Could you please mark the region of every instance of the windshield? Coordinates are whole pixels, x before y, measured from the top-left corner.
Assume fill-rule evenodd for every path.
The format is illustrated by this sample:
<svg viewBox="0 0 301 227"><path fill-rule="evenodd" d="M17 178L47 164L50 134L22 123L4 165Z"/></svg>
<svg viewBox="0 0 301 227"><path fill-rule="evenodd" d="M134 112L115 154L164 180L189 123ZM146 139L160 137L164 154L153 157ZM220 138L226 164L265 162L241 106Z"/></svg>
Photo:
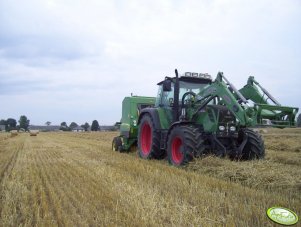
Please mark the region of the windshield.
<svg viewBox="0 0 301 227"><path fill-rule="evenodd" d="M171 87L171 91L165 92L163 90L161 84L159 87L158 93L155 105L157 107L161 105L163 106L170 107L173 105L174 99L174 83L172 83ZM187 92L193 92L198 95L200 91L204 89L209 84L193 83L181 81L179 83L180 88L179 91L179 104L181 103L183 95ZM187 96L188 99L191 96Z"/></svg>
<svg viewBox="0 0 301 227"><path fill-rule="evenodd" d="M181 100L183 96L186 92L195 92L193 93L198 94L201 90L205 89L203 88L209 84L198 84L186 82L180 81L180 86L179 99Z"/></svg>

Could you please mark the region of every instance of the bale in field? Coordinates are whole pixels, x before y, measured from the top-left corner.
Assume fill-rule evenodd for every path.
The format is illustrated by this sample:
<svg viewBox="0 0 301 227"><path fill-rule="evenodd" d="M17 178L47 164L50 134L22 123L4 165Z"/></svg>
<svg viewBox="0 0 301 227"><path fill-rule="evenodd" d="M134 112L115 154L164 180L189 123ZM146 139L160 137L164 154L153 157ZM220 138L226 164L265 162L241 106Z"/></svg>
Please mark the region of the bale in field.
<svg viewBox="0 0 301 227"><path fill-rule="evenodd" d="M14 137L18 135L18 131L16 130L11 130L10 133L11 133L11 137Z"/></svg>
<svg viewBox="0 0 301 227"><path fill-rule="evenodd" d="M38 133L39 135L39 130L30 130L30 136L37 136Z"/></svg>
<svg viewBox="0 0 301 227"><path fill-rule="evenodd" d="M266 133L268 133L268 129L264 128L253 128L253 131L257 132L261 134Z"/></svg>

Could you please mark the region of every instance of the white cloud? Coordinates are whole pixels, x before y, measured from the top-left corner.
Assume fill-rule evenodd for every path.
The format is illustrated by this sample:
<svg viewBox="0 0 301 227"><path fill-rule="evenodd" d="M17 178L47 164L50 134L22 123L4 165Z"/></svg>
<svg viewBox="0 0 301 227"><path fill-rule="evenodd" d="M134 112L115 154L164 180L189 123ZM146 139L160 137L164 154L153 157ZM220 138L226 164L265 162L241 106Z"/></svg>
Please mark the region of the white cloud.
<svg viewBox="0 0 301 227"><path fill-rule="evenodd" d="M176 66L181 71L193 70L207 72L215 76L218 70L222 70L231 82L240 87L245 84L248 76L252 75L284 104L300 106L299 95L301 54L299 41L301 37L299 26L301 6L298 0L282 1L265 0L260 2L231 0L199 1L195 0L181 1L141 1L135 0L125 1L106 1L92 0L88 1L50 0L46 1L30 0L22 4L17 0L0 2L0 101L9 106L0 118L7 118L15 114L21 115L24 108L28 108L28 115L34 123L42 123L48 120L58 123L62 120L72 121L73 108L84 107L77 114L78 121L91 121L95 118L103 119L104 123L112 123L120 118L122 97L131 93L142 95L156 95L156 83L166 76L173 76ZM42 114L37 114L30 111L38 106L49 111ZM24 97L28 98L28 103L16 106L10 104L24 102ZM109 104L109 112L103 108L103 104ZM284 92L290 86L290 92Z"/></svg>

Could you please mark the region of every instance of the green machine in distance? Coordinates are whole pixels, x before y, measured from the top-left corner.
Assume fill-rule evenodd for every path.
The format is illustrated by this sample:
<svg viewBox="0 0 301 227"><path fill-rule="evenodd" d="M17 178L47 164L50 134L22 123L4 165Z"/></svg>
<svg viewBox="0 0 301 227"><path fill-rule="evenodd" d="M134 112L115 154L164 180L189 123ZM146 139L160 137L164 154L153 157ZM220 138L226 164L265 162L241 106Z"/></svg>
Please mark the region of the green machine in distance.
<svg viewBox="0 0 301 227"><path fill-rule="evenodd" d="M286 110L282 109L277 105L277 112L270 104L268 110L273 112L263 111L263 105L269 105L247 94L252 94L249 89L237 90L220 71L214 81L209 74L185 72L181 77L175 69L176 77L167 77L162 81L158 83L159 88L157 97L127 97L123 100L122 111L122 117L120 125L120 136L113 138L112 149L118 151L129 151L133 147L138 147L138 155L144 159L156 159L167 158L170 164L177 166L184 165L196 157L211 153L221 157L227 156L231 159L240 160L262 159L265 154L264 142L259 134L251 129L261 123L265 119L271 119L279 125L294 126L293 116L289 116L290 124L284 115ZM248 99L253 101L255 105L250 105ZM280 108L283 114L277 114Z"/></svg>

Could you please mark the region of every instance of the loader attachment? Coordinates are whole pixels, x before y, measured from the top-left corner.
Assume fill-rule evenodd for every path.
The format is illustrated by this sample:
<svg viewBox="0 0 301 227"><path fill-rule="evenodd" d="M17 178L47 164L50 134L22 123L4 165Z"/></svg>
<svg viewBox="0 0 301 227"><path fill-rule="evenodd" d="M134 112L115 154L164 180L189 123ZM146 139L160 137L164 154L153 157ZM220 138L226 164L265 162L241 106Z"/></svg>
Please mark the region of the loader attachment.
<svg viewBox="0 0 301 227"><path fill-rule="evenodd" d="M281 128L290 127L296 127L296 125L295 118L298 111L298 108L292 107L280 106L264 104L257 104L259 103L255 104L255 108L257 109L257 126L265 126Z"/></svg>
<svg viewBox="0 0 301 227"><path fill-rule="evenodd" d="M295 118L299 108L293 107L283 106L264 88L253 78L255 77L250 76L247 83L243 88L239 90L244 97L248 100L254 101L254 105L257 110L257 126L265 126L281 128L290 127L296 127Z"/></svg>

